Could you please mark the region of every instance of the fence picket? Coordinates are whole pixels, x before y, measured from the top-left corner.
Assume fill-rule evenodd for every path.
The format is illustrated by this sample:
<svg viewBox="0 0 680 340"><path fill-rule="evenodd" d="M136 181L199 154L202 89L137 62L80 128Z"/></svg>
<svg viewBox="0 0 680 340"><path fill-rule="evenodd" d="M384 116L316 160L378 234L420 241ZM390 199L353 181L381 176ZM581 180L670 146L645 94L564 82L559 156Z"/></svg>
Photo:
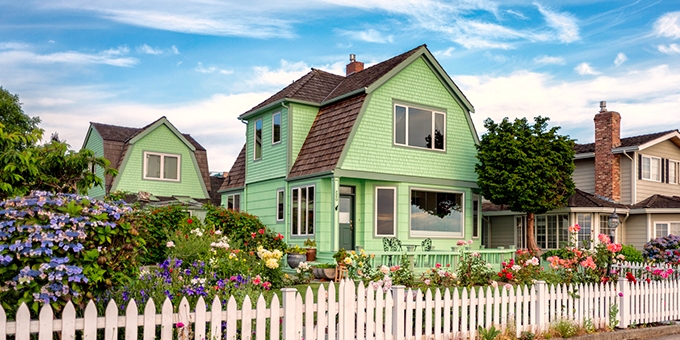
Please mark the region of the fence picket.
<svg viewBox="0 0 680 340"><path fill-rule="evenodd" d="M460 316L459 308L461 299L459 293L458 289L456 286L453 291L452 310L453 311L452 318L452 337L457 338L459 335L460 330L461 332L459 320Z"/></svg>
<svg viewBox="0 0 680 340"><path fill-rule="evenodd" d="M62 312L62 323L61 340L75 340L75 328L76 312L73 303L69 301ZM0 312L0 328L2 328L3 320L2 315L4 315L4 310ZM4 340L5 336L0 331L0 339Z"/></svg>
<svg viewBox="0 0 680 340"><path fill-rule="evenodd" d="M384 294L385 307L384 318L384 339L394 339L394 335L393 330L394 330L393 319L394 315L393 314L394 301L392 293L385 294L381 288L377 291L382 295ZM354 337L347 340L354 339Z"/></svg>
<svg viewBox="0 0 680 340"><path fill-rule="evenodd" d="M423 295L422 290L418 289L416 293L415 307L413 312L415 317L414 328L415 336L416 340L421 338L423 334L423 322L422 318L423 312Z"/></svg>
<svg viewBox="0 0 680 340"><path fill-rule="evenodd" d="M136 303L134 299L131 299L126 309L125 318L125 340L137 340L138 332L138 308Z"/></svg>
<svg viewBox="0 0 680 340"><path fill-rule="evenodd" d="M359 282L357 289L357 306L356 329L356 334L357 338L365 338L366 336L365 329L366 331L366 320L367 306L366 308L367 299L366 290L363 282ZM323 339L320 335L318 339Z"/></svg>
<svg viewBox="0 0 680 340"><path fill-rule="evenodd" d="M329 282L327 297L328 295L328 312L327 316L328 336L329 340L337 339L337 335L336 330L337 325L335 320L335 316L337 312L337 306L336 298L335 285L333 282ZM286 302L284 299L284 309ZM284 321L285 319L285 311L284 313ZM285 340L289 338L284 337Z"/></svg>
<svg viewBox="0 0 680 340"><path fill-rule="evenodd" d="M306 290L305 301L305 322L304 326L305 328L305 332L304 339L315 340L316 336L314 326L314 310L313 312L314 304L314 295L310 286L308 286Z"/></svg>
<svg viewBox="0 0 680 340"><path fill-rule="evenodd" d="M178 333L178 337L182 339L188 339L190 327L190 322L189 318L190 310L189 306L188 301L184 296L180 302L178 309L178 313L177 322L185 326L181 327L177 326Z"/></svg>
<svg viewBox="0 0 680 340"><path fill-rule="evenodd" d="M445 290L444 294L443 317L443 334L450 334L452 331L451 324L452 322L451 318L452 308L451 293L448 287Z"/></svg>
<svg viewBox="0 0 680 340"><path fill-rule="evenodd" d="M424 325L426 338L431 338L432 334L433 323L433 319L432 315L433 311L433 306L434 308L433 302L432 289L427 289L425 296L425 318Z"/></svg>
<svg viewBox="0 0 680 340"><path fill-rule="evenodd" d="M226 311L226 317L224 321L226 322L225 339L230 340L235 340L237 333L237 310L236 301L232 295L227 302ZM285 300L285 294L284 297ZM290 305L293 306L293 304Z"/></svg>
<svg viewBox="0 0 680 340"><path fill-rule="evenodd" d="M369 285L370 289L375 290L375 295L376 297L375 301L376 305L375 312L375 338L378 340L384 339L384 332L383 313L385 305L384 300L384 295L380 289L374 289L372 285ZM339 328L343 328L341 325Z"/></svg>
<svg viewBox="0 0 680 340"><path fill-rule="evenodd" d="M194 339L197 340L202 340L206 338L205 330L206 328L206 305L203 297L199 297L199 299L195 307L195 317L194 324L195 322Z"/></svg>
<svg viewBox="0 0 680 340"><path fill-rule="evenodd" d="M375 298L375 291L372 285L368 285L365 290L366 298L366 339L370 340L375 339L375 322L374 320L376 307Z"/></svg>
<svg viewBox="0 0 680 340"><path fill-rule="evenodd" d="M39 318L39 327L38 340L52 340L53 334L53 325L52 323L54 318L54 314L50 305L48 304L44 304L40 311Z"/></svg>
<svg viewBox="0 0 680 340"><path fill-rule="evenodd" d="M270 339L280 339L280 316L281 318L280 311L280 304L278 296L274 293L270 306ZM323 318L319 317L321 323L322 319ZM215 338L218 339L220 338Z"/></svg>
<svg viewBox="0 0 680 340"><path fill-rule="evenodd" d="M118 328L117 323L118 309L117 305L114 300L110 300L106 308L105 313L105 339L117 339L118 335ZM170 310L170 315L172 315L172 310ZM170 338L167 339L170 340Z"/></svg>
<svg viewBox="0 0 680 340"><path fill-rule="evenodd" d="M434 333L435 339L441 338L442 332L441 333L442 321L442 297L440 288L437 288L435 292L434 301Z"/></svg>
<svg viewBox="0 0 680 340"><path fill-rule="evenodd" d="M243 302L241 310L241 340L248 340L252 339L252 334L253 336L252 329L252 302L249 296L246 295Z"/></svg>
<svg viewBox="0 0 680 340"><path fill-rule="evenodd" d="M25 303L22 303L19 308L16 314L16 319L15 328L16 340L30 340L30 313L28 308Z"/></svg>
<svg viewBox="0 0 680 340"><path fill-rule="evenodd" d="M266 325L266 303L263 295L261 293L256 304L256 326L255 337L259 340L264 340L267 338ZM312 306L313 304L313 295L310 288L309 292L312 299ZM312 335L309 339L313 340L315 339ZM201 340L199 337L195 340Z"/></svg>

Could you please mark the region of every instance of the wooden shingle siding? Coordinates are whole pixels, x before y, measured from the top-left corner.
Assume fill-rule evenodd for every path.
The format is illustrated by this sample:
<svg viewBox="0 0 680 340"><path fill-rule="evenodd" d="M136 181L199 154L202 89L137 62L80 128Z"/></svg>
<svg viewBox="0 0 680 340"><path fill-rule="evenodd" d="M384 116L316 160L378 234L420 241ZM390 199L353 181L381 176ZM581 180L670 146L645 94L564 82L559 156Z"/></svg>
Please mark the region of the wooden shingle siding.
<svg viewBox="0 0 680 340"><path fill-rule="evenodd" d="M286 150L286 146L288 142L288 123L287 119L289 111L282 106L278 107L267 111L248 120L247 135L247 151L245 157L247 170L245 174L245 182L250 183L282 177L286 175L287 154ZM254 160L254 149L255 143L254 139L255 127L255 121L262 119L262 156L259 160ZM281 142L272 145L272 115L281 112Z"/></svg>
<svg viewBox="0 0 680 340"><path fill-rule="evenodd" d="M245 170L246 145L244 145L238 155L227 176L218 191L223 191L238 188L242 188L245 184L245 176L246 168Z"/></svg>
<svg viewBox="0 0 680 340"><path fill-rule="evenodd" d="M680 185L637 179L637 188L636 203L652 195L657 194L672 196L680 195ZM638 152L640 154L646 156L651 156L679 161L680 161L680 149L672 142L667 140L658 144ZM638 168L641 164L637 164Z"/></svg>
<svg viewBox="0 0 680 340"><path fill-rule="evenodd" d="M575 167L573 174L573 180L577 188L589 193L595 193L595 170L594 159L590 158L591 159L576 160L574 161Z"/></svg>

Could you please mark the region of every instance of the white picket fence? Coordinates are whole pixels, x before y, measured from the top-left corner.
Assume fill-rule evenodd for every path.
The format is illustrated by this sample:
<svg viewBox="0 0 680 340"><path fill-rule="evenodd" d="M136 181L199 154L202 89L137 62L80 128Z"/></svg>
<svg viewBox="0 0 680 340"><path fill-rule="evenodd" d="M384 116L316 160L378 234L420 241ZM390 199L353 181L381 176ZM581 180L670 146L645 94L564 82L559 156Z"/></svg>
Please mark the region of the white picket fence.
<svg viewBox="0 0 680 340"><path fill-rule="evenodd" d="M7 321L5 311L0 307L0 340L5 340L9 336L17 340L38 339L51 340L56 332L62 340L81 338L85 340L96 340L99 332L106 339L117 339L122 331L126 340L138 340L140 333L144 339L222 339L344 339L474 339L478 327L512 329L519 335L522 331L539 332L547 329L551 323L561 319L574 320L581 324L587 319L597 326L608 325L611 305L618 304L619 313L615 316L621 328L634 324L676 320L680 319L680 282L676 280L631 283L621 279L618 283L571 286L552 286L539 282L530 287L514 288L491 288L415 291L397 286L386 292L349 281L339 283L336 300L336 286L331 282L327 290L321 285L315 294L308 286L304 300L296 289L282 288L282 305L275 295L268 307L263 296L258 297L255 309L247 296L240 310L232 296L224 307L218 298L214 299L209 310L201 297L192 311L186 299L182 299L175 314L169 299L163 303L161 314L156 314L156 304L151 300L146 304L143 315L139 315L137 304L130 300L123 316L119 316L119 307L113 302L108 303L104 316L98 316L95 305L92 301L87 305L82 318L76 317L75 307L69 303L62 312L61 319L55 319L51 306L45 306L41 309L38 320L31 320L29 311L25 304L19 308L15 321Z"/></svg>
<svg viewBox="0 0 680 340"><path fill-rule="evenodd" d="M654 275L651 272L656 269L665 270L672 269L672 272L669 276L669 278L674 279L680 279L680 266L676 265L669 264L663 263L646 263L626 262L628 261L617 263L612 265L612 269L619 271L619 276L625 276L626 272L630 272L635 275L638 280L643 280L648 278L655 279Z"/></svg>

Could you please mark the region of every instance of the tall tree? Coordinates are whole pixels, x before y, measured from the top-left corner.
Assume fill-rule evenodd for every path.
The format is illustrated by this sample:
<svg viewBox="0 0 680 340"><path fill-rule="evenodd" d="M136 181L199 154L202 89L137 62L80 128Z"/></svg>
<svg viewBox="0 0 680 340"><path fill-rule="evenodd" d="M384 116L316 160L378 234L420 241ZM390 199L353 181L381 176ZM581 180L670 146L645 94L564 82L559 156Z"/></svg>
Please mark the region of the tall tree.
<svg viewBox="0 0 680 340"><path fill-rule="evenodd" d="M93 171L93 165L101 166L106 174L116 175L117 171L111 168L108 160L102 157L98 157L90 150L82 150L77 152L69 149L69 145L54 136L49 142L43 145L38 144L42 137L44 131L38 128L39 118L32 118L24 114L18 97L0 87L0 199L12 196L24 195L33 190L86 194L89 189L96 185L103 185L103 179L97 176Z"/></svg>
<svg viewBox="0 0 680 340"><path fill-rule="evenodd" d="M539 251L534 235L534 215L565 206L568 199L574 192L575 186L572 179L574 150L574 140L558 134L559 127L548 128L549 117L534 117L534 124L530 124L526 118L516 119L512 122L505 118L498 124L489 118L485 120L484 125L487 130L477 147L479 161L475 168L481 193L485 198L498 205L507 205L512 211L525 212L527 219L526 247L535 252Z"/></svg>

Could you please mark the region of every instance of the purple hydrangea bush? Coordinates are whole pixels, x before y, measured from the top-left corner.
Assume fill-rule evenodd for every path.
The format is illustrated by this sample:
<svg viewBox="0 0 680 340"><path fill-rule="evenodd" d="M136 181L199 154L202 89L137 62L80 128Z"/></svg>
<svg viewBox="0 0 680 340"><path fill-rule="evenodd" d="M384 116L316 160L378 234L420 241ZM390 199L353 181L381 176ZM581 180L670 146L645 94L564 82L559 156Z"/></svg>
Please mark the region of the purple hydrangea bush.
<svg viewBox="0 0 680 340"><path fill-rule="evenodd" d="M680 264L680 236L672 235L669 235L653 239L644 245L643 258L650 262L671 264L675 265Z"/></svg>
<svg viewBox="0 0 680 340"><path fill-rule="evenodd" d="M69 300L83 307L87 301L115 285L121 285L138 275L137 253L144 250L144 243L139 234L124 218L132 209L121 203L106 202L72 194L57 194L35 191L27 196L0 201L0 300L4 308L11 316L21 303L26 303L35 314L43 304L51 304L58 312Z"/></svg>

